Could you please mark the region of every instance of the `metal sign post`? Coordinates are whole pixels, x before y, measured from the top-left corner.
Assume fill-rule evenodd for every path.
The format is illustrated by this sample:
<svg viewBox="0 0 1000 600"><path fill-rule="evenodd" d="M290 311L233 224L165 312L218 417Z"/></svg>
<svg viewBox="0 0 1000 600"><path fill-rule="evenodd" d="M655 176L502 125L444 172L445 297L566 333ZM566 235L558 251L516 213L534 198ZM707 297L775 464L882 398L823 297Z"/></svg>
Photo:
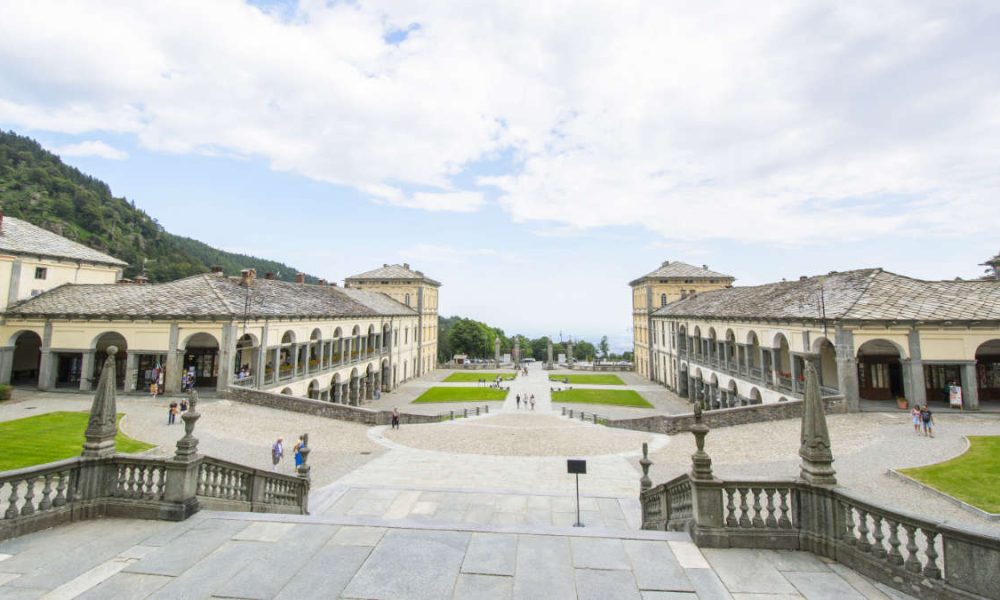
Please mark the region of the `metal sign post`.
<svg viewBox="0 0 1000 600"><path fill-rule="evenodd" d="M567 459L567 473L576 475L576 494L577 516L577 521L574 525L574 527L585 527L581 521L580 516L579 483L579 474L587 474L586 464L586 460L578 459Z"/></svg>

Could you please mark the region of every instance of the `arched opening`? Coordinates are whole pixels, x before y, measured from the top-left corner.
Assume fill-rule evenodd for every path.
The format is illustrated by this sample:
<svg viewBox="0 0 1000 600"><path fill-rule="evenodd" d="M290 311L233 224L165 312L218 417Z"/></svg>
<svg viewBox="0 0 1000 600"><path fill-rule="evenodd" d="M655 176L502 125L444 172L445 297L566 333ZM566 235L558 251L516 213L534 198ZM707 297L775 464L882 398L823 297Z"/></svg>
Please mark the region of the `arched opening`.
<svg viewBox="0 0 1000 600"><path fill-rule="evenodd" d="M777 379L776 384L779 389L787 391L792 391L793 367L792 366L790 349L788 341L786 337L783 333L778 333L774 339L771 354L774 362L773 369L777 374Z"/></svg>
<svg viewBox="0 0 1000 600"><path fill-rule="evenodd" d="M42 339L38 334L32 331L24 331L16 335L13 341L14 349L12 359L10 382L14 385L37 386L39 382L39 375L41 360ZM79 364L78 362L76 382L79 382Z"/></svg>
<svg viewBox="0 0 1000 600"><path fill-rule="evenodd" d="M350 360L353 362L359 358L361 349L361 332L359 326L355 325L352 331L352 337L350 345Z"/></svg>
<svg viewBox="0 0 1000 600"><path fill-rule="evenodd" d="M250 333L246 333L237 340L236 349L233 366L233 378L237 384L245 385L253 382L253 371L257 363L260 349L256 337Z"/></svg>
<svg viewBox="0 0 1000 600"><path fill-rule="evenodd" d="M361 378L357 368L353 368L350 375L350 380L348 383L348 403L351 405L358 405L360 402L360 398Z"/></svg>
<svg viewBox="0 0 1000 600"><path fill-rule="evenodd" d="M737 358L736 339L735 334L731 329L727 329L722 349L722 359L724 368L731 373L737 373L738 369Z"/></svg>
<svg viewBox="0 0 1000 600"><path fill-rule="evenodd" d="M115 357L115 387L124 390L126 371L127 341L122 335L116 332L107 332L102 334L95 340L94 345L95 352L93 370L91 378L95 387L99 380L108 356L108 348L112 346L118 347Z"/></svg>
<svg viewBox="0 0 1000 600"><path fill-rule="evenodd" d="M380 366L380 371L381 389L383 392L387 392L391 391L391 382L392 380L389 363L387 359L383 359Z"/></svg>
<svg viewBox="0 0 1000 600"><path fill-rule="evenodd" d="M344 343L343 334L341 328L337 326L333 333L331 364L336 365L342 364L344 360Z"/></svg>
<svg viewBox="0 0 1000 600"><path fill-rule="evenodd" d="M345 397L343 391L343 384L339 372L332 377L329 393L329 401L337 403L343 403Z"/></svg>
<svg viewBox="0 0 1000 600"><path fill-rule="evenodd" d="M787 398L785 396L781 396L778 401L781 402L787 402Z"/></svg>
<svg viewBox="0 0 1000 600"><path fill-rule="evenodd" d="M901 353L895 344L886 340L877 339L866 342L858 349L857 358L859 389L859 394L862 399L871 400L891 400L905 396L901 359Z"/></svg>
<svg viewBox="0 0 1000 600"><path fill-rule="evenodd" d="M319 370L321 367L322 341L322 335L319 328L314 328L311 333L307 354L307 362L309 371L312 372Z"/></svg>
<svg viewBox="0 0 1000 600"><path fill-rule="evenodd" d="M696 326L695 325L692 336L692 352L697 359L702 360L704 357L704 347L700 327Z"/></svg>
<svg viewBox="0 0 1000 600"><path fill-rule="evenodd" d="M708 337L706 347L706 352L708 360L714 365L717 365L719 360L718 351L719 353L717 335L713 326L708 331Z"/></svg>
<svg viewBox="0 0 1000 600"><path fill-rule="evenodd" d="M183 368L188 377L189 386L198 387L216 387L219 375L219 366L218 362L219 346L218 342L213 335L206 333L197 333L189 337L184 347L184 355Z"/></svg>
<svg viewBox="0 0 1000 600"><path fill-rule="evenodd" d="M286 387L281 390L281 395L289 395L289 396L293 395L293 391L290 387Z"/></svg>
<svg viewBox="0 0 1000 600"><path fill-rule="evenodd" d="M388 353L390 349L392 341L391 334L391 329L389 324L383 324L382 330L380 348L383 354Z"/></svg>
<svg viewBox="0 0 1000 600"><path fill-rule="evenodd" d="M986 401L1000 401L1000 339L986 341L978 347L975 354L979 402Z"/></svg>
<svg viewBox="0 0 1000 600"><path fill-rule="evenodd" d="M660 298L660 306L662 307L667 305L667 294L665 293L661 293Z"/></svg>
<svg viewBox="0 0 1000 600"><path fill-rule="evenodd" d="M762 398L759 390L754 386L750 391L749 403L753 405L757 405L762 404Z"/></svg>
<svg viewBox="0 0 1000 600"><path fill-rule="evenodd" d="M747 351L746 362L750 376L759 378L762 376L760 359L761 355L761 349L759 339L757 335L754 331L750 331L747 335L747 344L746 349Z"/></svg>
<svg viewBox="0 0 1000 600"><path fill-rule="evenodd" d="M745 403L744 399L739 396L737 384L736 384L735 380L730 380L728 387L728 391L729 399L730 406L737 406L744 405Z"/></svg>
<svg viewBox="0 0 1000 600"><path fill-rule="evenodd" d="M307 393L309 399L319 400L320 392L319 385L318 381L314 379L309 383Z"/></svg>
<svg viewBox="0 0 1000 600"><path fill-rule="evenodd" d="M707 394L706 395L707 399L706 403L708 408L713 409L717 409L721 407L721 397L719 389L719 382L716 374L712 373L707 390Z"/></svg>
<svg viewBox="0 0 1000 600"><path fill-rule="evenodd" d="M278 355L278 376L279 380L291 379L294 375L295 357L295 353L296 349L295 344L295 335L293 331L289 330L284 332L281 339Z"/></svg>
<svg viewBox="0 0 1000 600"><path fill-rule="evenodd" d="M682 324L679 326L677 336L677 345L678 351L681 356L683 356L689 351L688 344L687 331L686 326Z"/></svg>
<svg viewBox="0 0 1000 600"><path fill-rule="evenodd" d="M370 325L368 329L367 336L365 342L365 355L370 356L374 354L376 349L376 329L374 325Z"/></svg>
<svg viewBox="0 0 1000 600"><path fill-rule="evenodd" d="M814 344L813 349L819 356L819 365L818 374L822 391L828 395L834 395L839 393L839 376L836 358L836 351L834 345L826 338L819 338Z"/></svg>

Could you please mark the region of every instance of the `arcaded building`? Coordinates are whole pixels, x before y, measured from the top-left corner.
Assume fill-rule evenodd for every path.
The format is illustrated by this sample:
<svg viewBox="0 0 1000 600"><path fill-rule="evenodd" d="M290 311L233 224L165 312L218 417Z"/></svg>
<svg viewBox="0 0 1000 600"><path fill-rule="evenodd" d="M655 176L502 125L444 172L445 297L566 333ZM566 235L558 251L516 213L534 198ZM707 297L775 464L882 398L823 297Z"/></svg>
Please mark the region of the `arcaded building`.
<svg viewBox="0 0 1000 600"><path fill-rule="evenodd" d="M282 282L247 269L238 277L229 277L218 271L159 284L118 281L125 263L25 223L8 219L0 236L0 245L9 274L0 295L11 298L0 323L0 381L46 389L91 389L99 377L110 345L118 347L118 386L126 392L146 390L161 374L166 393L177 392L186 373L197 387L223 391L231 384L343 403L361 404L379 389L387 391L421 372L422 330L430 316L385 294L367 289L331 285ZM46 276L25 286L25 273L42 273ZM3 242L6 235L16 233L21 245ZM16 228L33 227L26 236ZM436 312L437 282L432 302Z"/></svg>
<svg viewBox="0 0 1000 600"><path fill-rule="evenodd" d="M705 400L713 407L779 401L803 396L804 360L816 363L824 394L844 396L850 407L857 409L861 400L908 405L944 406L948 401L947 386L960 385L965 408L976 409L983 403L1000 401L1000 281L989 279L966 281L926 281L898 275L881 269L862 269L758 286L736 287L703 293L657 309L651 317L653 357L657 381L681 395Z"/></svg>
<svg viewBox="0 0 1000 600"><path fill-rule="evenodd" d="M632 293L633 337L635 372L651 380L661 379L658 363L650 358L653 354L653 339L651 335L651 319L654 312L667 305L704 292L732 286L734 280L732 276L709 270L706 264L699 267L678 261L664 261L659 268L629 283Z"/></svg>

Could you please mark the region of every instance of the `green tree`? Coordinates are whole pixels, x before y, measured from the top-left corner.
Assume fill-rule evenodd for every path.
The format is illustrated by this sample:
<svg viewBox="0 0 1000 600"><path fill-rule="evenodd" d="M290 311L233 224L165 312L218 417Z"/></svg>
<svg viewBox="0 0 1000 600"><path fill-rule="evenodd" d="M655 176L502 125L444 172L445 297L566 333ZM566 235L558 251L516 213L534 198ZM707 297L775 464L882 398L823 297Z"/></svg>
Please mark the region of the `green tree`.
<svg viewBox="0 0 1000 600"><path fill-rule="evenodd" d="M601 357L607 359L609 355L609 345L608 338L605 334L601 339L598 347L601 353Z"/></svg>

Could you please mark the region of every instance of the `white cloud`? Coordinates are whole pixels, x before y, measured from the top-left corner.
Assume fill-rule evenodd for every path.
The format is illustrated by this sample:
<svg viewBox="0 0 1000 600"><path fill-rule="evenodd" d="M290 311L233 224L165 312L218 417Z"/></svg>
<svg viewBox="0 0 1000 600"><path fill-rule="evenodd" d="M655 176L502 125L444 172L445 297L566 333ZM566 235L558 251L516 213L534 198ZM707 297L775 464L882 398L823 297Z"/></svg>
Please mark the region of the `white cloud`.
<svg viewBox="0 0 1000 600"><path fill-rule="evenodd" d="M539 231L562 232L611 225L639 225L670 239L807 242L816 239L868 239L891 235L976 235L1000 223L1000 72L997 4L972 0L955 5L912 0L884 0L852 5L780 0L764 3L529 1L470 3L376 0L340 3L303 0L295 10L270 15L236 0L141 3L17 0L6 3L0 26L0 121L20 127L80 134L98 130L133 133L141 145L158 151L216 153L265 157L274 169L355 187L381 202L430 210L475 211L484 204L482 185L498 189L500 205L518 222L538 222ZM511 155L511 169L463 186L470 164ZM387 32L410 30L403 42L385 43Z"/></svg>
<svg viewBox="0 0 1000 600"><path fill-rule="evenodd" d="M113 160L124 160L128 158L128 153L99 140L92 140L53 148L53 152L61 156L88 157L98 157Z"/></svg>

